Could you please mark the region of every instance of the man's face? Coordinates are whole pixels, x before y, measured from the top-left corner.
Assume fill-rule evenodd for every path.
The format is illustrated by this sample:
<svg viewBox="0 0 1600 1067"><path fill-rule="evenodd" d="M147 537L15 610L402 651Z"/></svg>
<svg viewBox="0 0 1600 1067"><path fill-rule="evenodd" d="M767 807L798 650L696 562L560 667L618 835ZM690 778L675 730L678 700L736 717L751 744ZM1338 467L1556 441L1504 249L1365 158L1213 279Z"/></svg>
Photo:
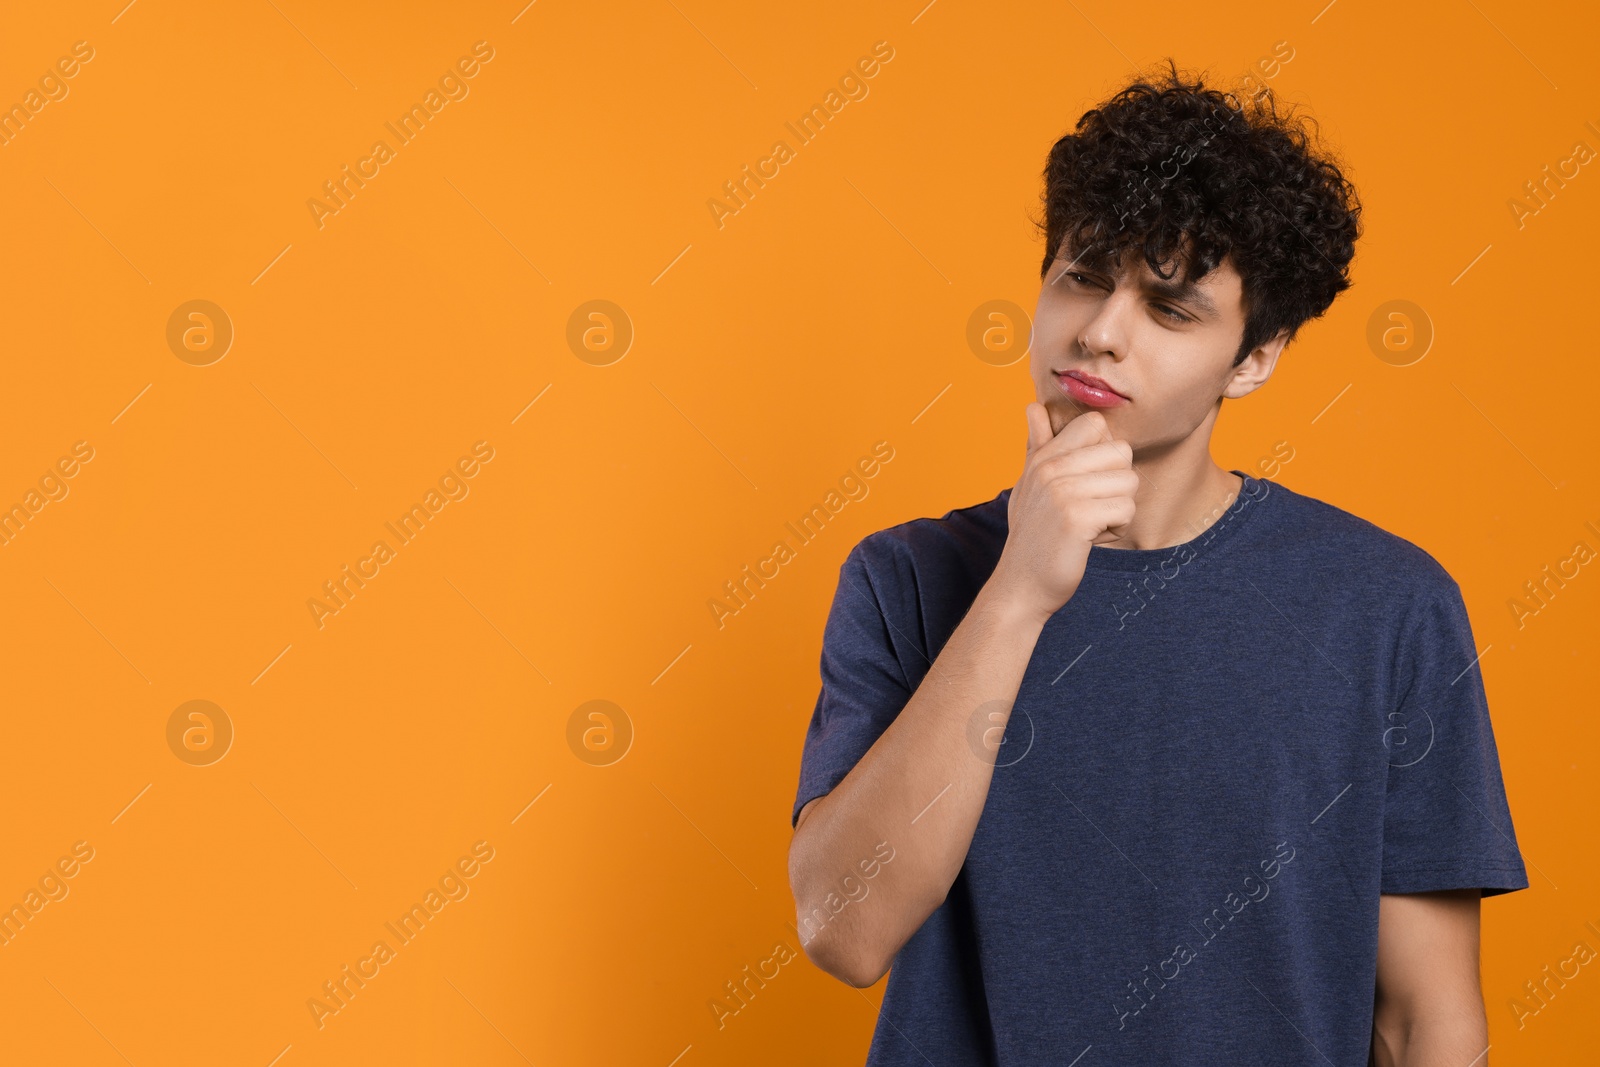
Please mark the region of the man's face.
<svg viewBox="0 0 1600 1067"><path fill-rule="evenodd" d="M1078 415L1100 409L1116 438L1128 440L1137 455L1156 455L1212 423L1221 397L1245 396L1267 378L1282 344L1281 335L1235 367L1231 365L1243 335L1242 281L1229 258L1187 289L1154 274L1138 249L1128 249L1114 276L1073 262L1065 240L1062 252L1046 272L1036 307L1030 365L1038 400L1046 407L1056 432ZM1067 383L1068 371L1101 380L1114 394Z"/></svg>

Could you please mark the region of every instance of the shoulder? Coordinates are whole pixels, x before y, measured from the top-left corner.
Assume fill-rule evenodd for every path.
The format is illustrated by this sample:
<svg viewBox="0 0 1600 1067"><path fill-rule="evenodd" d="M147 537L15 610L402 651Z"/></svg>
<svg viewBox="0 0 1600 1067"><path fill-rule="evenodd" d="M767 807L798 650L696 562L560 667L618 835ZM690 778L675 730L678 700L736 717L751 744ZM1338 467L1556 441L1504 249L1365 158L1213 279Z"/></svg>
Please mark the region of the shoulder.
<svg viewBox="0 0 1600 1067"><path fill-rule="evenodd" d="M986 501L950 510L938 517L917 517L880 530L865 536L852 551L868 562L901 559L917 562L931 562L943 557L965 557L981 555L1003 545L1007 531L1007 504L1010 489Z"/></svg>
<svg viewBox="0 0 1600 1067"><path fill-rule="evenodd" d="M961 576L987 578L1006 543L1009 487L987 501L953 509L938 517L917 517L866 535L851 550L844 567L860 567L870 576L881 593L884 587L926 588L929 583L947 583Z"/></svg>
<svg viewBox="0 0 1600 1067"><path fill-rule="evenodd" d="M1451 574L1429 551L1412 541L1332 503L1290 489L1276 482L1264 481L1276 505L1268 510L1274 517L1267 531L1284 556L1304 568L1369 584L1392 595L1399 594L1408 599L1459 596L1459 587Z"/></svg>

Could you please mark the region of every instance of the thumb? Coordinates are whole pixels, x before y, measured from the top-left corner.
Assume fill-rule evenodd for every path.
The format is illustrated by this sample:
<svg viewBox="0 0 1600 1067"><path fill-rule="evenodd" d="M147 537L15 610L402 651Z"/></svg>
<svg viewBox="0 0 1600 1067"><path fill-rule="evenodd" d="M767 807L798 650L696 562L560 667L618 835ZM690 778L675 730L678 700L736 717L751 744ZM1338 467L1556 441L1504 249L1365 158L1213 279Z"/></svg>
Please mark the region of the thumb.
<svg viewBox="0 0 1600 1067"><path fill-rule="evenodd" d="M1040 403L1036 401L1028 404L1025 410L1028 425L1027 456L1035 451L1053 439L1054 435L1046 408Z"/></svg>

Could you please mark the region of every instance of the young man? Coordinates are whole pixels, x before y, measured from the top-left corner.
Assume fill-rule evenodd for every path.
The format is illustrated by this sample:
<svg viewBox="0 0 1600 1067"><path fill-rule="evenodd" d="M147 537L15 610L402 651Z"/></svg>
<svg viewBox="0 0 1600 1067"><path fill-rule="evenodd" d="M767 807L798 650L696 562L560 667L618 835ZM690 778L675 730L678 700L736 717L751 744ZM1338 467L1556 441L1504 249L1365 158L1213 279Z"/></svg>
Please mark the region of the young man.
<svg viewBox="0 0 1600 1067"><path fill-rule="evenodd" d="M1046 251L1029 364L1038 400L1027 405L1028 448L1020 479L992 500L868 535L846 557L824 635L821 692L805 739L789 861L800 936L813 962L854 987L890 976L867 1062L871 1067L1182 1065L1485 1067L1488 1038L1478 972L1479 898L1529 886L1511 823L1472 633L1457 582L1423 549L1339 508L1209 458L1209 439L1222 405L1264 385L1285 345L1346 288L1361 206L1347 180L1265 93L1242 102L1169 69L1163 82L1137 81L1088 114L1049 153L1044 192Z"/></svg>

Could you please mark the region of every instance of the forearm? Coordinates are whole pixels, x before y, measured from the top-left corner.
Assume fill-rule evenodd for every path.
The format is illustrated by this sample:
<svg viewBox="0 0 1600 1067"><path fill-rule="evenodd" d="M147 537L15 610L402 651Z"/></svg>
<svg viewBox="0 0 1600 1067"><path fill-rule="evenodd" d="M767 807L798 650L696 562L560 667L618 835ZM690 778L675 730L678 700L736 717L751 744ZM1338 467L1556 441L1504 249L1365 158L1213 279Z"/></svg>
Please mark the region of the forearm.
<svg viewBox="0 0 1600 1067"><path fill-rule="evenodd" d="M790 878L798 913L797 929L807 953L819 966L852 985L869 985L882 976L901 947L943 901L962 866L984 806L993 771L993 757L985 758L972 746L985 736L994 748L1046 619L1023 607L992 580L982 590L905 707L835 790L808 806L790 849ZM863 862L877 855L881 843L892 849L893 861L875 869L870 882L862 882ZM863 887L859 897L839 891L847 876Z"/></svg>

